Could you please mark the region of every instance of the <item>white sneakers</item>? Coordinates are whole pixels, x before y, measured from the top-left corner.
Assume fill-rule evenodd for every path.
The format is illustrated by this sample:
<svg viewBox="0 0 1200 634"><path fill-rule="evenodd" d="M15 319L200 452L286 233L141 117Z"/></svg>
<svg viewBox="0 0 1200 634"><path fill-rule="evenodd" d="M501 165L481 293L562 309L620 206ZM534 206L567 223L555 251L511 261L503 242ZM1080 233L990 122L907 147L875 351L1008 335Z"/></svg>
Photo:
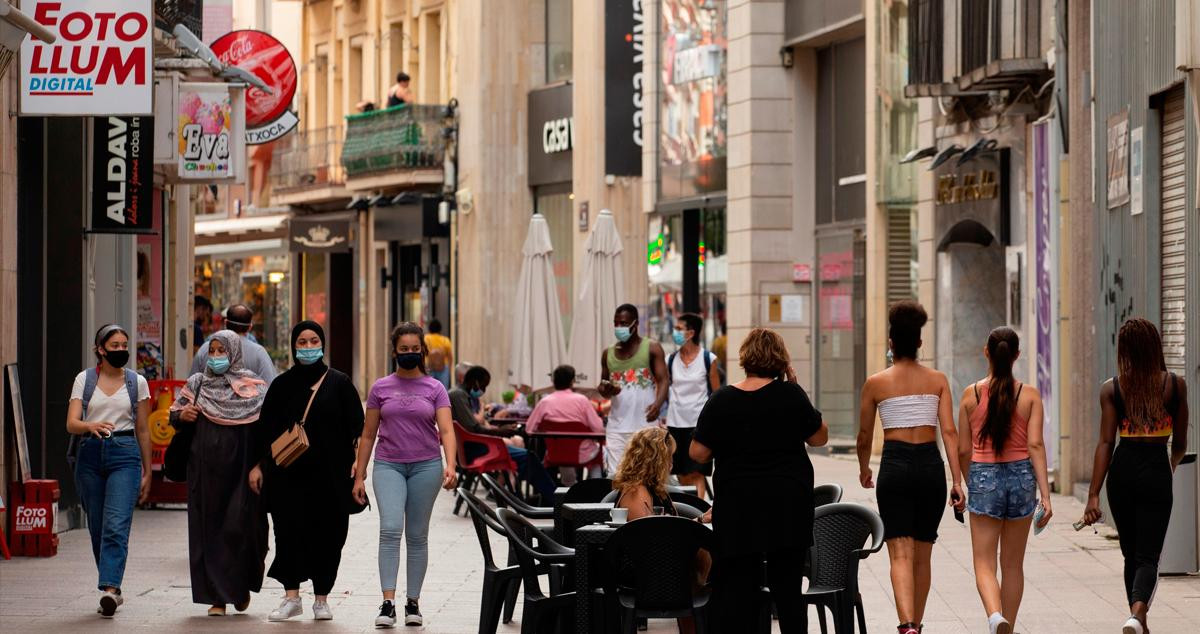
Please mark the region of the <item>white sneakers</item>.
<svg viewBox="0 0 1200 634"><path fill-rule="evenodd" d="M112 618L115 614L119 606L123 604L123 599L121 595L111 591L106 591L101 594L97 611L103 618Z"/></svg>
<svg viewBox="0 0 1200 634"><path fill-rule="evenodd" d="M990 634L1012 634L1012 625L1002 616L1000 612L994 612L988 617L989 630Z"/></svg>
<svg viewBox="0 0 1200 634"><path fill-rule="evenodd" d="M332 620L333 616L332 612L326 602L314 602L313 607L314 620Z"/></svg>
<svg viewBox="0 0 1200 634"><path fill-rule="evenodd" d="M1144 634L1144 628L1140 620L1131 615L1127 621L1123 625L1122 630L1122 634Z"/></svg>
<svg viewBox="0 0 1200 634"><path fill-rule="evenodd" d="M274 622L285 621L293 617L303 613L301 600L299 597L293 598L285 598L282 603L268 615L268 620Z"/></svg>

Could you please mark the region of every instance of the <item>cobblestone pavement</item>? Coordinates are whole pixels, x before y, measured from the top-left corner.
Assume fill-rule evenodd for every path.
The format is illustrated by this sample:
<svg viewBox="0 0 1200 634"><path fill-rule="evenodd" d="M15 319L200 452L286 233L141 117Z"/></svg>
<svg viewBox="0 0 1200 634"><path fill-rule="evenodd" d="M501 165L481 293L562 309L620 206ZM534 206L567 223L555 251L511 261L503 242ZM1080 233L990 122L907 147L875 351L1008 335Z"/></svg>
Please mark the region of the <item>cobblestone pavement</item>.
<svg viewBox="0 0 1200 634"><path fill-rule="evenodd" d="M304 587L305 617L286 624L266 623L266 616L283 594L279 585L268 578L264 592L255 596L248 612L220 618L206 617L205 607L191 604L186 549L186 514L180 510L137 511L125 585L127 602L113 621L96 616L95 572L85 530L62 534L59 555L50 559L17 558L0 564L0 632L124 631L145 628L179 632L280 631L291 628L332 632L371 631L379 600L376 559L378 517L371 511L353 517L338 582L330 602L336 620L319 623L311 620L311 590ZM1027 581L1017 631L1025 633L1117 632L1126 613L1121 578L1122 563L1113 531L1102 526L1098 536L1087 530L1075 533L1070 525L1083 511L1075 499L1058 496L1054 500L1055 517L1049 530L1030 541L1026 565ZM453 497L442 493L435 508L430 537L431 563L421 601L428 632L466 633L475 632L482 575L479 548L469 520L451 515ZM969 533L946 514L934 555L933 587L925 620L925 632L986 632L986 625L971 571ZM1162 579L1150 621L1155 634L1200 632L1200 578L1176 577ZM889 632L896 624L885 553L868 557L860 573L869 630ZM874 506L873 493L858 487L856 462L845 457L813 456L818 482L839 481L846 489L845 500ZM669 622L653 622L651 631L674 631ZM519 607L516 621L498 631L519 633ZM502 554L505 547L497 537L494 544Z"/></svg>

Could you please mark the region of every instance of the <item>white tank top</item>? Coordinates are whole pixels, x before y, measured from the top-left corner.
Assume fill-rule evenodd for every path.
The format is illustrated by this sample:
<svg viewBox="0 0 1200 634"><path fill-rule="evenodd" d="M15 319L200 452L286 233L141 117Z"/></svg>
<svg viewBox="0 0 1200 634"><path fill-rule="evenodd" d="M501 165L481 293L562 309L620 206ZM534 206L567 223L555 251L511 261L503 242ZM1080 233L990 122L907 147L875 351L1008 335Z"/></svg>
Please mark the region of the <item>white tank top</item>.
<svg viewBox="0 0 1200 634"><path fill-rule="evenodd" d="M939 395L929 394L918 394L893 397L879 402L878 408L883 429L907 428L938 425L938 410L940 399Z"/></svg>

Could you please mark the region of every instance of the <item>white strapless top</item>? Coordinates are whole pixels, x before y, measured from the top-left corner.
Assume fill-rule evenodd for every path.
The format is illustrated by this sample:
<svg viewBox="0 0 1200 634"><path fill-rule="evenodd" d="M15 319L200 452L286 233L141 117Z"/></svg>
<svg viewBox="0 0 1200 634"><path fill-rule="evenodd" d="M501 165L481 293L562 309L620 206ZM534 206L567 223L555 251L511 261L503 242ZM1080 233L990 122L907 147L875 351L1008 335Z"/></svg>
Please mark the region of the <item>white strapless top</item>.
<svg viewBox="0 0 1200 634"><path fill-rule="evenodd" d="M932 394L918 394L893 397L879 402L878 408L883 429L906 428L925 426L937 426L940 396Z"/></svg>

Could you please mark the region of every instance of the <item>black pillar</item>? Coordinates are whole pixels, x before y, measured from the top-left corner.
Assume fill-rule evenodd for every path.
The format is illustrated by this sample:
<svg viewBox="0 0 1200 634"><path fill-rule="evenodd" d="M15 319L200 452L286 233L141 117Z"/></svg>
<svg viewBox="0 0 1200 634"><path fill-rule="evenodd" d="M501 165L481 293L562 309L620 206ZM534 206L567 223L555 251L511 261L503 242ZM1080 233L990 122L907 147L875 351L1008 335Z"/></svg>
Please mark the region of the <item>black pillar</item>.
<svg viewBox="0 0 1200 634"><path fill-rule="evenodd" d="M689 209L682 212L682 246L683 252L681 272L682 288L682 307L685 312L700 313L700 307L699 248L701 227L700 220L702 211L698 209Z"/></svg>

